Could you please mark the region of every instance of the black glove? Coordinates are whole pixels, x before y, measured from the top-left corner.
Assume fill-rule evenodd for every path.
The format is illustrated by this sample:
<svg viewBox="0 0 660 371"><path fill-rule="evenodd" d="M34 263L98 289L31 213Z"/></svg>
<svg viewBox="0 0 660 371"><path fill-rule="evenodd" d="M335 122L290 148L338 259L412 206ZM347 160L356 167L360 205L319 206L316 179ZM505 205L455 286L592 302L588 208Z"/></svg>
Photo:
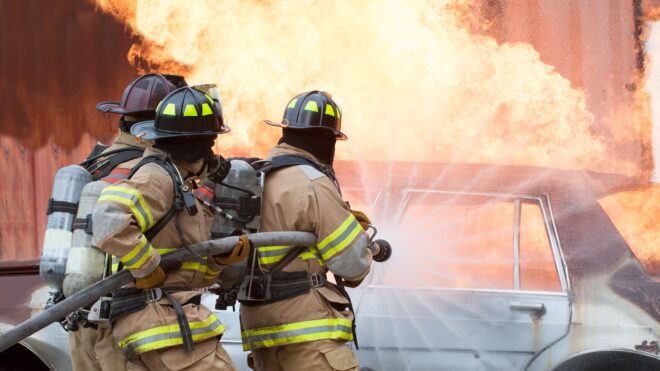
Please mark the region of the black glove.
<svg viewBox="0 0 660 371"><path fill-rule="evenodd" d="M214 183L220 183L227 175L231 167L231 163L219 155L214 155L208 162L208 173L207 178Z"/></svg>

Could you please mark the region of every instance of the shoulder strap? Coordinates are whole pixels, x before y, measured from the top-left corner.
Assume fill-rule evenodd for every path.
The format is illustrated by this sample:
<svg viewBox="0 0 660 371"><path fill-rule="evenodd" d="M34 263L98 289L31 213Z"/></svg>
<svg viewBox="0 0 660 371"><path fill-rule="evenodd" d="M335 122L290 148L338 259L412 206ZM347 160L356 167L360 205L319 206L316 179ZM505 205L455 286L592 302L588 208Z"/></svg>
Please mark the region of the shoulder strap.
<svg viewBox="0 0 660 371"><path fill-rule="evenodd" d="M109 146L104 144L100 143L97 142L92 149L90 153L86 159L85 162L91 159L91 158L95 158L99 155L104 151L109 148Z"/></svg>
<svg viewBox="0 0 660 371"><path fill-rule="evenodd" d="M341 189L333 169L332 167L318 163L306 157L297 155L283 155L273 157L270 165L263 166L260 171L264 172L267 176L272 171L287 167L299 165L307 165L311 166L329 178L335 185L335 186L341 195Z"/></svg>
<svg viewBox="0 0 660 371"><path fill-rule="evenodd" d="M168 169L165 163L167 160L156 155L151 155L144 158L133 167L127 178L129 179L143 166L150 163L155 163L162 167L170 176L173 180L174 194L174 202L163 217L158 220L154 225L144 232L145 237L150 241L157 235L172 218L177 210L178 200L177 183L175 179L175 175L171 173L171 169Z"/></svg>
<svg viewBox="0 0 660 371"><path fill-rule="evenodd" d="M97 180L107 176L116 166L123 163L137 158L143 156L144 149L135 147L126 147L102 153L89 157L80 165L84 167L92 174L94 180Z"/></svg>
<svg viewBox="0 0 660 371"><path fill-rule="evenodd" d="M119 165L126 162L140 157L143 155L144 149L136 148L127 149L124 150L116 153L104 159L101 163L92 174L95 179L99 179L107 176L114 169Z"/></svg>

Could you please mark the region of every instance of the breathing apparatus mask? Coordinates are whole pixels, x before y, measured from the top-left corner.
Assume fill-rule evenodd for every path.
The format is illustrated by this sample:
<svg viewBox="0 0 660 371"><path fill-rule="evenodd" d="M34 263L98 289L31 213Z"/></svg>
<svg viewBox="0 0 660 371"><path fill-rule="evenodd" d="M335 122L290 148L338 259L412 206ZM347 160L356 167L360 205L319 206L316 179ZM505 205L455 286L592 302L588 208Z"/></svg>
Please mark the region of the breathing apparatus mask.
<svg viewBox="0 0 660 371"><path fill-rule="evenodd" d="M201 136L197 137L191 136L186 137L180 137L157 139L154 147L158 148L170 154L174 160L191 164L203 159L209 159L213 156L213 152L212 148L215 141L215 136Z"/></svg>
<svg viewBox="0 0 660 371"><path fill-rule="evenodd" d="M336 138L335 134L330 131L318 128L302 129L290 129L284 128L282 137L278 143L286 143L304 150L312 154L321 162L326 165L332 165L334 160Z"/></svg>
<svg viewBox="0 0 660 371"><path fill-rule="evenodd" d="M231 165L221 155L216 155L213 151L213 146L215 142L215 136L204 136L196 137L192 137L181 137L157 139L155 147L160 149L170 154L173 159L177 161L193 164L202 160L203 162L195 176L200 176L205 172L208 178L216 182L220 182L226 175Z"/></svg>

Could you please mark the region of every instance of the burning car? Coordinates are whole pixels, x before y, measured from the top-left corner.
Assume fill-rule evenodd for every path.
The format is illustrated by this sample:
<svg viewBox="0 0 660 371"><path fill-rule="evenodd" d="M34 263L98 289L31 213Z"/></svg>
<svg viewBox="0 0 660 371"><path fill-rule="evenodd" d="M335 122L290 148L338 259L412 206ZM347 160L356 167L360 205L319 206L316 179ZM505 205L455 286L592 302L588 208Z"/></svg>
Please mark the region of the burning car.
<svg viewBox="0 0 660 371"><path fill-rule="evenodd" d="M357 352L363 370L510 370L515 369L538 370L659 370L660 282L644 268L599 202L603 197L640 186L637 180L619 175L529 167L403 163L340 163L337 167L344 194L354 208L368 211L383 237L391 242L395 252L387 263L373 265L368 279L358 288L350 290L356 310L359 348ZM25 304L45 293L34 270L13 268L1 276L3 294L2 321L14 324L31 313ZM68 347L64 331L51 324L47 341L42 331L1 355L0 362L31 359L58 369L66 369ZM224 311L219 314L228 329L221 341L242 370L247 368L242 350L238 312ZM205 295L205 303L213 307L214 295Z"/></svg>

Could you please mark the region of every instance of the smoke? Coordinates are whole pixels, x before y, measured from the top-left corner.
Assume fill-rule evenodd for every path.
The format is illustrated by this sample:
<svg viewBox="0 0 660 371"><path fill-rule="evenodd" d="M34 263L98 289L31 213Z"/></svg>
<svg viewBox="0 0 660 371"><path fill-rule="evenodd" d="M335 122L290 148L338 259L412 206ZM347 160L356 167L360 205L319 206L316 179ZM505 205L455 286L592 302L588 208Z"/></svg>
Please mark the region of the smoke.
<svg viewBox="0 0 660 371"><path fill-rule="evenodd" d="M191 1L184 8L178 1L141 1L136 4L104 0L97 2L101 9L123 19L142 40L131 49L129 59L149 61L141 66L145 71L154 66L179 69L194 83L216 82L220 88L227 121L234 131L219 143L219 151L263 156L279 135L279 130L263 126L261 118L280 119L285 105L292 96L306 90L319 89L329 91L343 109L343 127L350 140L338 146L338 158L448 162L471 162L597 169L605 162L603 144L591 131L594 116L586 110L584 94L570 86L570 82L540 60L538 53L528 44L499 44L492 38L471 33L463 21L467 15L461 1L339 1L327 2L301 1L281 2L259 1Z"/></svg>

